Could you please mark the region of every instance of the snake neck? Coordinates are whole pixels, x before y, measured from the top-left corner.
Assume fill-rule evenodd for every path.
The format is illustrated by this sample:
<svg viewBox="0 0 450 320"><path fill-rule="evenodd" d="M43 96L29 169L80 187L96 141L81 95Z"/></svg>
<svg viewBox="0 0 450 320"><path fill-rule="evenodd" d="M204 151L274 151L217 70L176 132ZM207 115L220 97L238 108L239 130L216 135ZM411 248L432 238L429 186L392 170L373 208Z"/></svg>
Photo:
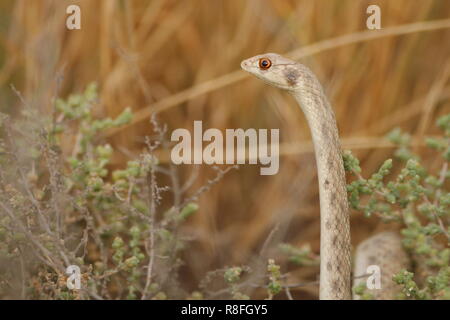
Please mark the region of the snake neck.
<svg viewBox="0 0 450 320"><path fill-rule="evenodd" d="M318 172L318 176L320 203L320 254L321 258L320 271L320 300L337 299L351 299L351 252L349 214L346 190L346 181L337 126L333 110L328 102L320 84L314 75L310 73L307 87L303 87L295 91L291 92L297 101L304 113L310 128L313 141Z"/></svg>

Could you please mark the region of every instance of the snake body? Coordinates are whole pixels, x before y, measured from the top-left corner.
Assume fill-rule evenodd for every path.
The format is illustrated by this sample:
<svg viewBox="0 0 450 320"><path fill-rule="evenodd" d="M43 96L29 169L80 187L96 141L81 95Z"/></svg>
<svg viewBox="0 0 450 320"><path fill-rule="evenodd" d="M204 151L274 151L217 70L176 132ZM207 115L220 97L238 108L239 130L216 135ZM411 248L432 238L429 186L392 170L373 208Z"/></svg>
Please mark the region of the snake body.
<svg viewBox="0 0 450 320"><path fill-rule="evenodd" d="M401 238L398 233L390 231L386 231L374 235L359 244L355 252L354 275L364 275L367 271L368 267L373 266L379 266L381 273L380 282L381 288L367 288L365 292L370 294L374 300L389 300L394 299L399 290L398 286L392 281L392 276L401 270L410 268L410 259L402 247ZM356 278L354 285L357 286L362 283L366 282L366 278ZM360 299L359 295L354 295L354 299Z"/></svg>
<svg viewBox="0 0 450 320"><path fill-rule="evenodd" d="M312 71L304 65L274 53L266 53L242 61L241 66L244 70L273 86L280 88L290 93L295 98L306 117L310 129L314 147L318 174L320 205L320 287L319 296L321 300L337 299L342 300L352 298L351 287L351 252L349 210L347 195L345 174L336 120L334 113L320 83ZM365 256L358 260L359 266L358 272L364 268L370 262ZM384 289L379 293L384 295Z"/></svg>

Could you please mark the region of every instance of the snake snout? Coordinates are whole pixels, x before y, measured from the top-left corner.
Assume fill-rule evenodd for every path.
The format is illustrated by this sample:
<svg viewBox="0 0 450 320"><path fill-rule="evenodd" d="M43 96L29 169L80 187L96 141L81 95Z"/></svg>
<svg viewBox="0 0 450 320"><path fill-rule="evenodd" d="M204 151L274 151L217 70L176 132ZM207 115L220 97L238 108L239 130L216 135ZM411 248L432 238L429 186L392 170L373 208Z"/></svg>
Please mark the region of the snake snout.
<svg viewBox="0 0 450 320"><path fill-rule="evenodd" d="M247 60L243 60L241 63L241 68L245 70L248 70L250 68L251 64L249 60L250 59L245 59Z"/></svg>

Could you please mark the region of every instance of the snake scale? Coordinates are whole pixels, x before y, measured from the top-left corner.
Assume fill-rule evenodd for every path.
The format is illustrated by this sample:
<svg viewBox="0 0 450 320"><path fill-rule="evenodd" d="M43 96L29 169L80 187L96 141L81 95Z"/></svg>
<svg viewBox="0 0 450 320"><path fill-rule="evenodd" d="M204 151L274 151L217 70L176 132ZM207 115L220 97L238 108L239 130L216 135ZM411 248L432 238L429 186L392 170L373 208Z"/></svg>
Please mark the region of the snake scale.
<svg viewBox="0 0 450 320"><path fill-rule="evenodd" d="M309 125L314 146L318 175L320 203L320 284L319 299L324 300L341 300L352 299L352 261L350 235L349 209L347 197L345 174L339 137L335 115L320 83L314 74L309 68L297 62L274 53L266 53L242 61L241 66L244 70L271 85L289 92L295 98L303 112ZM392 275L397 271L406 266L408 262L406 254L402 248L399 236L390 232L385 232L368 239L360 245L356 251L354 275L365 274L368 265L379 265L381 270L381 289L370 290L376 299L389 299L393 297L396 289L391 280ZM366 280L358 279L355 284Z"/></svg>

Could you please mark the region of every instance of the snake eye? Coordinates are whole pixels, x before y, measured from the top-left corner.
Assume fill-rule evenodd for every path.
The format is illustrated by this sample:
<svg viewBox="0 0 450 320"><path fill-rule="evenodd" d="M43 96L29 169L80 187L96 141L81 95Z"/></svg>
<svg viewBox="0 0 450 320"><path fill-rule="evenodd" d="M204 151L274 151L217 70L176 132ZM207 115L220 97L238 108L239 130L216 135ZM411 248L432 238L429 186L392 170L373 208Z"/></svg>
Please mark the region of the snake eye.
<svg viewBox="0 0 450 320"><path fill-rule="evenodd" d="M267 58L262 58L260 59L259 60L259 68L263 70L266 70L270 68L272 64L271 60Z"/></svg>

